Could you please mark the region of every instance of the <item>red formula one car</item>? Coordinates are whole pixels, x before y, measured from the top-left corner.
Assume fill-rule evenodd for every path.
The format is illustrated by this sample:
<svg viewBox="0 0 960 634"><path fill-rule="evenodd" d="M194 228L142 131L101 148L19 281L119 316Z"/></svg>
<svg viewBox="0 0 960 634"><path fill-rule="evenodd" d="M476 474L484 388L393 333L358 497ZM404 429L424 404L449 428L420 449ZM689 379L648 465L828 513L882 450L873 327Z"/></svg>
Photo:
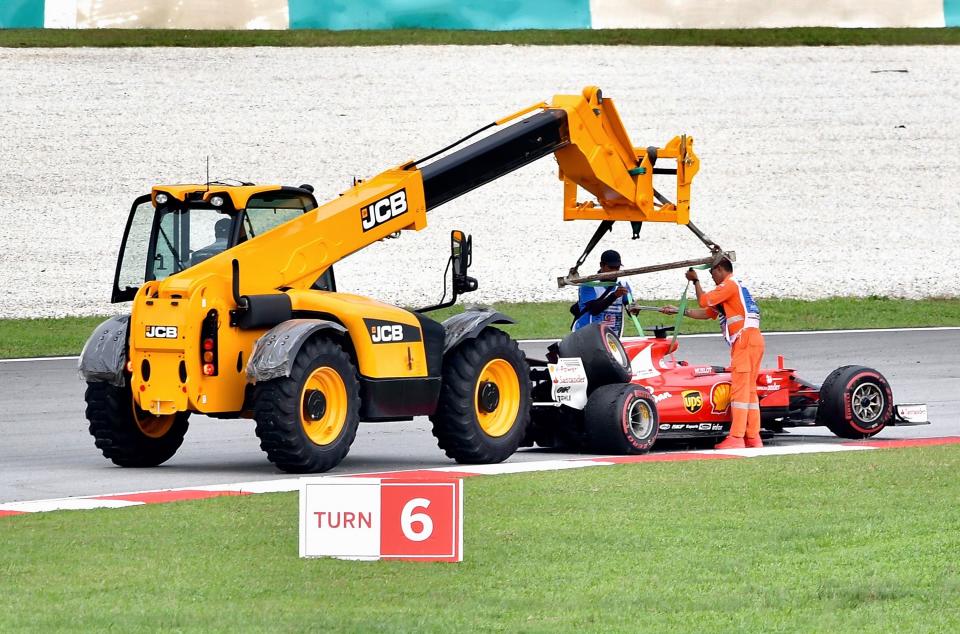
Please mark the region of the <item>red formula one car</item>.
<svg viewBox="0 0 960 634"><path fill-rule="evenodd" d="M678 345L666 336L673 328L653 328L654 336L623 342L603 325L595 325L576 331L548 349L547 360L530 359L533 403L527 444L608 453L639 453L647 450L658 440L714 441L726 435L731 423L730 403L731 375L728 367L689 363L675 358ZM850 364L836 369L818 386L802 379L778 357L778 367L760 370L757 383L764 437L791 427L824 425L841 438L859 439L873 436L889 425L926 424L926 404L894 404L892 390L883 375L874 369Z"/></svg>

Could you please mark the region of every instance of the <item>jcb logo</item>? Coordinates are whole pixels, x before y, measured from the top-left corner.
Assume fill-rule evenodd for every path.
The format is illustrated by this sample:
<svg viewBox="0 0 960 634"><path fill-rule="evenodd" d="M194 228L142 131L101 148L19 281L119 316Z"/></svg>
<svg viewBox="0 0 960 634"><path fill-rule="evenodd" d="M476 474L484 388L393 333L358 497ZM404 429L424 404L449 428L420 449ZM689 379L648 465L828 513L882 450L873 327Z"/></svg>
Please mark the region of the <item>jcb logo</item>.
<svg viewBox="0 0 960 634"><path fill-rule="evenodd" d="M178 328L175 326L147 326L145 336L148 338L161 338L174 339L178 337Z"/></svg>
<svg viewBox="0 0 960 634"><path fill-rule="evenodd" d="M364 318L364 323L371 338L372 343L377 344L381 344L401 342L416 342L421 341L420 329L416 327L386 320Z"/></svg>
<svg viewBox="0 0 960 634"><path fill-rule="evenodd" d="M700 391L693 390L690 390L682 392L682 400L685 410L691 414L699 412L703 405L703 397Z"/></svg>
<svg viewBox="0 0 960 634"><path fill-rule="evenodd" d="M401 190L379 200L361 209L362 230L365 232L406 212L408 207L405 189Z"/></svg>
<svg viewBox="0 0 960 634"><path fill-rule="evenodd" d="M371 338L374 343L383 343L403 341L403 327L398 323L393 325L383 325L371 327Z"/></svg>

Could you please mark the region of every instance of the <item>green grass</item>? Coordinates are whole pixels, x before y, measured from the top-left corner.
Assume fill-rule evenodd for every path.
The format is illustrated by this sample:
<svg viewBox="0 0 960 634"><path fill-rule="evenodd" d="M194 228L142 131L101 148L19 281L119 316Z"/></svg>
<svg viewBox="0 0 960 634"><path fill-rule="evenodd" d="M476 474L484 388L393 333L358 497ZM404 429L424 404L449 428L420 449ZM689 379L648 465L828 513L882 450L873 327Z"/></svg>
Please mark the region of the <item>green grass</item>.
<svg viewBox="0 0 960 634"><path fill-rule="evenodd" d="M768 332L825 329L943 326L960 326L960 298L912 300L873 297L869 298L833 298L821 300L759 299L763 315L763 329ZM0 319L0 358L70 355L78 354L94 327L106 317L71 317L56 319ZM568 331L572 317L567 301L542 303L501 303L494 306L517 321L517 325L508 325L503 328L516 338L558 338ZM719 331L716 322L684 319L681 331L688 334ZM643 326L674 323L674 318L654 313L641 313L639 318ZM429 314L439 321L463 310L463 304ZM642 303L656 305L677 302L658 300L637 300ZM625 335L636 335L633 325L628 322Z"/></svg>
<svg viewBox="0 0 960 634"><path fill-rule="evenodd" d="M307 47L399 45L649 45L690 46L818 46L853 45L960 45L960 28L851 29L816 27L811 28L753 29L641 29L480 31L448 30L392 30L334 31L312 30L275 31L134 30L113 29L91 30L0 30L0 47L100 47L163 46L186 47L262 46Z"/></svg>
<svg viewBox="0 0 960 634"><path fill-rule="evenodd" d="M132 631L559 632L738 632L957 631L960 626L960 505L960 447L951 446L742 460L664 463L466 479L463 564L302 560L297 557L297 494L275 494L109 510L60 512L0 518L0 631Z"/></svg>

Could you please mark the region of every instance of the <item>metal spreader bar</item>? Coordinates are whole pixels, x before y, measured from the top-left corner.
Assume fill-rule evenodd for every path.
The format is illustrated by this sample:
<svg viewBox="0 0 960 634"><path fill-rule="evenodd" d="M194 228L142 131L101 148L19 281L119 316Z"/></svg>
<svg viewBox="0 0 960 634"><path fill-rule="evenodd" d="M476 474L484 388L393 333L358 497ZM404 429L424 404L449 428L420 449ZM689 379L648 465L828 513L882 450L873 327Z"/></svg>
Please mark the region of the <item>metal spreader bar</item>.
<svg viewBox="0 0 960 634"><path fill-rule="evenodd" d="M702 265L712 265L723 257L732 262L736 262L736 255L734 251L725 252L721 251L707 258L693 259L635 268L583 276L570 275L557 278L559 288L570 285L576 285L589 282L610 281L623 277L629 276Z"/></svg>

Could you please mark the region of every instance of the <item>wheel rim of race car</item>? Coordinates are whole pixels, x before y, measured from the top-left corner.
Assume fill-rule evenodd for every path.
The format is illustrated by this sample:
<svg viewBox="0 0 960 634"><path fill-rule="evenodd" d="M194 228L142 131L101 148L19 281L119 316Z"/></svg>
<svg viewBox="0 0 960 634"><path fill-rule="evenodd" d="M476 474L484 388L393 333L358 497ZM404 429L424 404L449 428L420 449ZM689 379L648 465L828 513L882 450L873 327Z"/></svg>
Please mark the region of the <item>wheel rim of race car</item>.
<svg viewBox="0 0 960 634"><path fill-rule="evenodd" d="M475 412L481 429L488 435L492 437L499 437L505 435L512 427L519 411L520 399L520 385L517 373L511 364L503 359L493 359L486 364L481 371L477 381L474 399ZM497 389L497 398L495 406L491 408L483 406L481 399L482 392L490 389L488 384L492 384Z"/></svg>
<svg viewBox="0 0 960 634"><path fill-rule="evenodd" d="M604 336L605 344L612 355L620 365L625 366L627 365L628 361L620 344L618 339L611 331L605 331Z"/></svg>
<svg viewBox="0 0 960 634"><path fill-rule="evenodd" d="M136 403L133 404L133 414L136 425L145 436L156 439L162 438L171 428L175 419L176 414L162 415L154 415L138 407Z"/></svg>
<svg viewBox="0 0 960 634"><path fill-rule="evenodd" d="M316 445L328 445L340 435L346 420L348 402L345 384L339 373L331 367L321 367L314 370L307 379L302 390L300 413L302 427L308 438Z"/></svg>
<svg viewBox="0 0 960 634"><path fill-rule="evenodd" d="M868 424L876 422L882 414L884 409L884 397L878 385L868 382L860 385L855 389L851 397L851 406L854 414L860 422Z"/></svg>
<svg viewBox="0 0 960 634"><path fill-rule="evenodd" d="M632 434L638 438L645 438L653 425L653 415L649 403L642 399L636 399L630 406L628 417L628 423Z"/></svg>

